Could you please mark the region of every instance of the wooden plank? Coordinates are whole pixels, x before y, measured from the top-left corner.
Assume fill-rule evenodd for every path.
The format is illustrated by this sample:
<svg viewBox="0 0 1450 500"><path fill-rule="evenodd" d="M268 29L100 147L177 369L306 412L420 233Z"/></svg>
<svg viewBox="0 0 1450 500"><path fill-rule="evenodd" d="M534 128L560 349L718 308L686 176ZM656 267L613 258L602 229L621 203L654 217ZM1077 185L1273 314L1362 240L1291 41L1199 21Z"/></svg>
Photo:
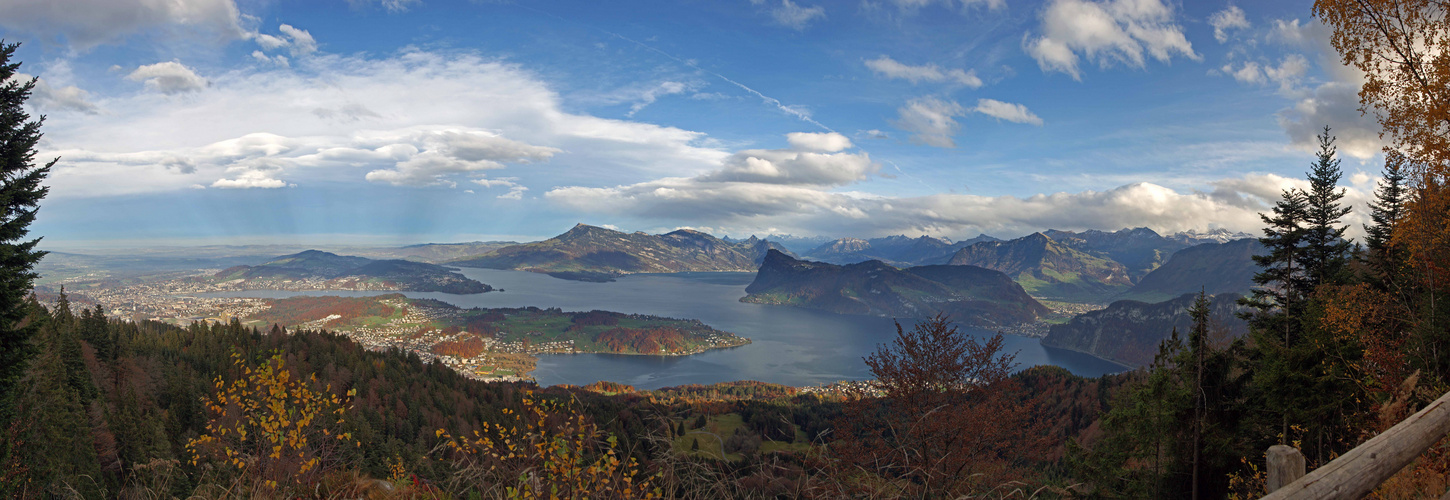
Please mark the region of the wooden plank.
<svg viewBox="0 0 1450 500"><path fill-rule="evenodd" d="M1450 433L1450 391L1435 401L1390 429L1292 483L1265 496L1264 500L1299 499L1343 499L1358 500L1374 490L1381 483L1401 470L1427 449Z"/></svg>

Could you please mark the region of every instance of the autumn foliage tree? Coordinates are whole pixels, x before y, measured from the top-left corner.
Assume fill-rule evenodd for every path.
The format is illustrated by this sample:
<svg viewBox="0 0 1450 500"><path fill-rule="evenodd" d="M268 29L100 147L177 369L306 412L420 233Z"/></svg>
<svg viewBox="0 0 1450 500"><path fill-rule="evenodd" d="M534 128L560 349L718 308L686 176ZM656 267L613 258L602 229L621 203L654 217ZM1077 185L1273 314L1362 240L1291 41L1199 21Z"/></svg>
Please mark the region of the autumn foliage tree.
<svg viewBox="0 0 1450 500"><path fill-rule="evenodd" d="M359 446L344 428L348 402L343 395L333 393L330 386L317 390L315 376L308 380L294 375L279 354L254 367L239 353L233 353L236 379L228 382L219 377L215 381L215 392L207 398L205 406L210 418L205 428L206 432L188 443L193 465L207 460L224 468L234 469L241 476L259 483L267 489L282 489L315 483L337 458L336 448L343 445ZM348 391L347 397L351 397L355 391Z"/></svg>
<svg viewBox="0 0 1450 500"><path fill-rule="evenodd" d="M1000 333L984 341L956 328L944 314L905 329L898 322L896 339L864 359L876 379L872 386L881 393L880 399L860 394L847 404L833 447L846 467L847 489L883 491L909 496L960 495L988 490L1029 473L1022 466L1039 458L1046 451L1032 411L1035 404L1018 399L1014 380L1010 377L1015 355L1002 352L1003 338Z"/></svg>

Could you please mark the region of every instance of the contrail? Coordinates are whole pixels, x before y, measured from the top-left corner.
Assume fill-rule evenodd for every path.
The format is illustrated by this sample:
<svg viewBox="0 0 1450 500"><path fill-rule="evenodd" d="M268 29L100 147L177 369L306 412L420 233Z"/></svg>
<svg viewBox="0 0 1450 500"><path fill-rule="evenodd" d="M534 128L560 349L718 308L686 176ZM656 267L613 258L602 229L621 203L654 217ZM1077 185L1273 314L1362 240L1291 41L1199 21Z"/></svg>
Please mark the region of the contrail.
<svg viewBox="0 0 1450 500"><path fill-rule="evenodd" d="M619 34L581 22L567 19L557 15L537 9L522 5L513 5L516 7L552 17L567 22L582 25L634 44L647 50L655 52L677 62L697 70L714 76L759 97L764 102L775 107L781 111L829 132L836 132L835 130L810 117L810 115L804 112L786 105L779 100L768 96L752 88L718 73L700 67L696 62L678 57L662 50Z"/></svg>
<svg viewBox="0 0 1450 500"><path fill-rule="evenodd" d="M761 98L763 102L772 105L778 109L801 120L814 125L829 132L836 132L835 130L813 119L806 113L786 105L779 100L764 94L739 82L712 71L703 68L693 61L680 58L654 47L613 32L600 29L604 33L657 53L673 60L702 72L709 74L738 87Z"/></svg>

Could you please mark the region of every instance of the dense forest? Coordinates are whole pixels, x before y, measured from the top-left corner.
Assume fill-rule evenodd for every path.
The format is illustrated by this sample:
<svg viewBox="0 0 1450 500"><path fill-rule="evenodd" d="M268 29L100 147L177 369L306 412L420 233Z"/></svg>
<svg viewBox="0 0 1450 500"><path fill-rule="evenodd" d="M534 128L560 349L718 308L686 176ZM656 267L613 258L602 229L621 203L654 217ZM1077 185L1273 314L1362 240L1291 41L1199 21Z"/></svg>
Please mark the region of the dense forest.
<svg viewBox="0 0 1450 500"><path fill-rule="evenodd" d="M642 391L610 382L579 388L479 382L401 351L371 351L328 331L256 330L237 323L178 326L109 320L100 307L73 310L63 294L53 308L42 307L30 292L39 253L26 234L46 190L40 186L51 164L33 164L40 124L20 108L35 83L15 79L14 45L0 46L0 199L8 208L0 214L0 495L15 497L638 498L956 498L962 497L1243 498L1263 495L1265 449L1280 443L1301 450L1311 470L1334 460L1450 390L1450 208L1450 31L1445 4L1428 0L1383 1L1318 0L1313 14L1330 28L1343 61L1366 74L1360 102L1381 121L1387 143L1382 178L1363 241L1350 240L1333 131L1325 128L1301 189L1286 190L1264 217L1255 293L1243 301L1251 331L1234 337L1213 322L1205 294L1191 307L1192 325L1161 344L1149 368L1089 380L1049 366L1020 371L1000 336L982 339L957 330L944 315L904 327L865 361L876 379L822 395L753 382ZM1372 493L1380 498L1437 497L1446 492L1450 445L1443 438ZM669 349L671 339L620 327L607 340ZM609 326L609 315L583 312L579 324Z"/></svg>

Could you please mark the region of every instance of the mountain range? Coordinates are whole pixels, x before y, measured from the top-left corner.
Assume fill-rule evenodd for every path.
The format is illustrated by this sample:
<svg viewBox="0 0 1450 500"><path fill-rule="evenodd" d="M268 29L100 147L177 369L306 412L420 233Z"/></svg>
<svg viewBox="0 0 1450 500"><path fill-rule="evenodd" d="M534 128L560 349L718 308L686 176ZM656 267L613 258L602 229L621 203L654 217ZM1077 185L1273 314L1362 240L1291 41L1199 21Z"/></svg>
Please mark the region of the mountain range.
<svg viewBox="0 0 1450 500"><path fill-rule="evenodd" d="M813 260L836 264L848 264L873 260L879 260L898 267L943 264L955 253L962 248L981 242L999 240L990 236L982 235L958 242L924 235L913 239L903 235L897 235L866 240L857 238L843 238L826 243L805 253L805 257Z"/></svg>
<svg viewBox="0 0 1450 500"><path fill-rule="evenodd" d="M637 273L712 272L754 272L769 250L785 250L780 246L770 241L753 238L732 243L698 231L682 229L659 235L653 235L641 232L627 233L590 225L579 224L563 234L543 241L507 246L479 256L451 261L457 266L542 272L561 278L594 281L607 281L618 275Z"/></svg>
<svg viewBox="0 0 1450 500"><path fill-rule="evenodd" d="M1150 362L1159 345L1176 326L1182 333L1191 320L1186 312L1196 294L1202 291L1213 297L1211 320L1228 336L1241 335L1247 331L1247 324L1235 314L1241 310L1236 304L1238 298L1249 294L1254 285L1253 277L1259 270L1251 256L1266 251L1257 239L1242 239L1219 243L1206 243L1179 250L1166 263L1149 273L1105 309L1080 314L1063 324L1051 326L1043 345L1081 351L1136 367Z"/></svg>
<svg viewBox="0 0 1450 500"><path fill-rule="evenodd" d="M295 254L282 256L255 266L241 265L222 270L212 277L219 281L276 281L317 279L327 281L353 278L372 281L404 291L437 292L456 294L471 294L492 291L491 287L440 265L402 260L374 260L363 257L347 256L316 250L308 250Z"/></svg>
<svg viewBox="0 0 1450 500"><path fill-rule="evenodd" d="M926 318L943 311L962 324L982 327L1005 326L1032 322L1051 311L1030 296L1006 274L981 267L936 265L900 269L879 261L840 265L796 259L776 250L769 250L754 280L747 288L743 302L797 306L845 314L889 316L904 318Z"/></svg>

